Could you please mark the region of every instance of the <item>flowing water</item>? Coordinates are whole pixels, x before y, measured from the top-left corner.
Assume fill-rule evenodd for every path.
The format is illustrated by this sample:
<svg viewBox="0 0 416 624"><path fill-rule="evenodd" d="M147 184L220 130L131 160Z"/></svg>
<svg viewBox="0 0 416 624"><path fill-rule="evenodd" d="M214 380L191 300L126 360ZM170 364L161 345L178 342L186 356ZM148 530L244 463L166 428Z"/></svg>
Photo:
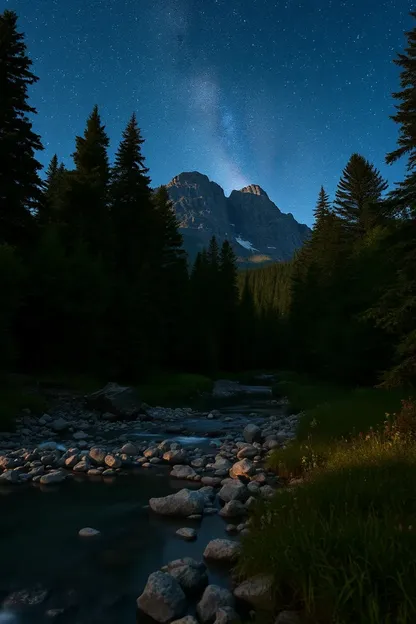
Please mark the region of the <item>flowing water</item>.
<svg viewBox="0 0 416 624"><path fill-rule="evenodd" d="M139 470L126 476L97 481L81 476L56 487L22 486L16 489L0 489L0 604L12 591L31 590L35 599L44 589L49 593L40 604L0 610L0 624L39 624L57 622L64 624L130 624L135 621L148 622L145 617L136 613L136 599L143 589L148 575L173 559L188 556L201 560L204 548L212 538L227 537L224 520L216 515L204 517L203 521L191 523L185 519L166 519L149 513L147 506L149 498L166 495L191 484L169 479L167 468L156 468L149 471ZM190 419L185 426L196 433L192 436L170 436L185 445L203 447L213 441L203 435L217 430L224 436L230 424L222 420L228 415L244 426L249 420L248 413L255 412L263 419L266 415L281 413L281 407L270 404L270 399L264 396L211 401L210 409L220 408L223 416L215 421ZM194 526L199 533L196 542L185 542L174 534L180 526ZM228 584L226 570L216 567L209 567L210 583ZM102 534L97 538L83 539L78 536L79 529L87 526L97 528ZM148 435L149 443L169 436L159 432Z"/></svg>

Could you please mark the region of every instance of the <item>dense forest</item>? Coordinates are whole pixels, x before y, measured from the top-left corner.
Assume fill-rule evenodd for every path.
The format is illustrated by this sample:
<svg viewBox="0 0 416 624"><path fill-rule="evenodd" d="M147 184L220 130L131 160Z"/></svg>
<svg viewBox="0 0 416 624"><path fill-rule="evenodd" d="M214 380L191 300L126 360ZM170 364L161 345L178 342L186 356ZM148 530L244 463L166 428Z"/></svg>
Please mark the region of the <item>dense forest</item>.
<svg viewBox="0 0 416 624"><path fill-rule="evenodd" d="M414 382L416 369L416 328L413 317L416 304L416 97L416 28L408 34L408 47L395 62L401 70L401 91L392 95L398 102L393 119L399 126L398 148L385 157L388 163L407 156L407 177L386 194L387 184L373 164L359 154L353 154L341 175L334 201L320 188L312 236L292 261L237 273L236 260L228 241L219 246L214 237L208 249L198 255L193 267L189 267L178 226L165 186L153 190L143 154L143 137L134 113L128 121L112 164L108 158L109 139L97 105L92 109L82 136L76 136L71 171L54 155L43 179L37 153L43 149L41 137L34 132L35 110L29 103L29 87L37 81L15 13L7 11L0 15L0 288L0 368L4 371L59 370L96 373L114 379L133 379L157 369L212 372L283 366L350 383L400 385Z"/></svg>

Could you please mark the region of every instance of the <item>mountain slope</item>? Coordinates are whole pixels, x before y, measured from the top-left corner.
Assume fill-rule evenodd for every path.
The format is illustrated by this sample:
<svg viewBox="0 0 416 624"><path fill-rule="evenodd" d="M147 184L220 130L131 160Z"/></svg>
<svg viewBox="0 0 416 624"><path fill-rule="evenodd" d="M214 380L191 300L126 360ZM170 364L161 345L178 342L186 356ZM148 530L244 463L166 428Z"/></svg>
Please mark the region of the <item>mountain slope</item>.
<svg viewBox="0 0 416 624"><path fill-rule="evenodd" d="M257 185L250 185L240 190L234 190L227 199L222 188L205 175L198 172L184 172L175 177L166 185L178 219L185 247L192 262L197 252L207 246L212 235L216 236L220 243L227 238L231 243L240 263L245 264L283 260L288 260L310 235L310 230L306 225L297 223L292 214L283 214L269 198L266 192Z"/></svg>

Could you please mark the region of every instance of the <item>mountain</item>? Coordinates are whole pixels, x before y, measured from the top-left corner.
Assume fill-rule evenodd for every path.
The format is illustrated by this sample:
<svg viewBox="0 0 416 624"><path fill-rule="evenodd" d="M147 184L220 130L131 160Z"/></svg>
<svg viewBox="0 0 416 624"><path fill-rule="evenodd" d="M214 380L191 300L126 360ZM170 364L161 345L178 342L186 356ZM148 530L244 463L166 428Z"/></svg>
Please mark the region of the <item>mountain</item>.
<svg viewBox="0 0 416 624"><path fill-rule="evenodd" d="M232 191L229 197L225 196L223 189L205 175L198 172L183 172L171 180L166 186L179 222L185 248L192 262L198 251L207 246L211 237L215 235L220 243L227 238L232 244L240 264L247 265L264 262L288 260L310 235L311 231L309 227L296 221L291 213L287 214L282 213L262 188L254 184Z"/></svg>

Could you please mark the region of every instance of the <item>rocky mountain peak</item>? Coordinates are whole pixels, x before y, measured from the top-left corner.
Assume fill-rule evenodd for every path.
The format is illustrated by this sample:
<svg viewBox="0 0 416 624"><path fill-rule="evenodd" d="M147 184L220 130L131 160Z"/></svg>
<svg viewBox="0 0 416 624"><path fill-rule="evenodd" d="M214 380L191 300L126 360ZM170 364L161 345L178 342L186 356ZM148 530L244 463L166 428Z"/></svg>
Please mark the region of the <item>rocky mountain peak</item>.
<svg viewBox="0 0 416 624"><path fill-rule="evenodd" d="M267 193L258 185L254 184L251 184L247 186L240 189L240 192L245 193L249 193L260 196L268 197Z"/></svg>

